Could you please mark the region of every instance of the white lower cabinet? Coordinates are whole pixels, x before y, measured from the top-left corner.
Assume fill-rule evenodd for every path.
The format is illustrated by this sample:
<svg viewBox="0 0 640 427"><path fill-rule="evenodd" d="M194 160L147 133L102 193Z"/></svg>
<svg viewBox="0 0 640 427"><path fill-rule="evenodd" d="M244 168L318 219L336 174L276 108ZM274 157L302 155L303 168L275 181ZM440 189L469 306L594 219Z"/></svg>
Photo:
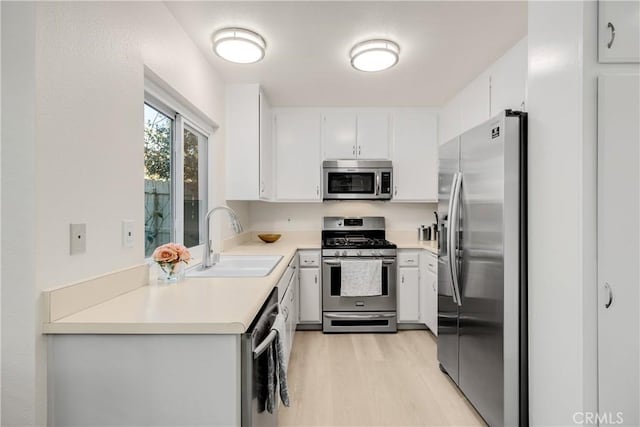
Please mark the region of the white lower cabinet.
<svg viewBox="0 0 640 427"><path fill-rule="evenodd" d="M418 323L420 320L420 288L419 253L415 250L400 250L398 253L398 273L396 286L397 288L397 314L399 323Z"/></svg>
<svg viewBox="0 0 640 427"><path fill-rule="evenodd" d="M322 323L321 312L321 282L320 251L299 251L299 257L300 261L299 280L299 323L318 324Z"/></svg>
<svg viewBox="0 0 640 427"><path fill-rule="evenodd" d="M415 267L399 267L398 284L398 305L397 309L398 317L398 322L413 323L419 322L420 318L419 291L419 269Z"/></svg>
<svg viewBox="0 0 640 427"><path fill-rule="evenodd" d="M420 252L420 311L421 323L423 323L431 330L433 334L437 336L437 292L438 288L437 279L437 256L425 250Z"/></svg>

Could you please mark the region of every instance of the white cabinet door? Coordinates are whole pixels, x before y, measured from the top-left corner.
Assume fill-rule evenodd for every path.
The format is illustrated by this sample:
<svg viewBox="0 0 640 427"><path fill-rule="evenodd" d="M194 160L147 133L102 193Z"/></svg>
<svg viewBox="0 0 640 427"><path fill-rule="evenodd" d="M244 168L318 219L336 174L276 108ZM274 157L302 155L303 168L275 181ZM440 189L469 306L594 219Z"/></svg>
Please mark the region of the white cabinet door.
<svg viewBox="0 0 640 427"><path fill-rule="evenodd" d="M611 75L599 77L598 96L598 321L598 360L599 414L613 414L622 413L623 421L617 425L640 426L640 395L638 387L640 380L640 359L639 292L640 274L638 261L640 257L640 173L640 129L638 125L640 114L640 75Z"/></svg>
<svg viewBox="0 0 640 427"><path fill-rule="evenodd" d="M441 109L438 122L438 131L439 144L443 144L460 135L461 125L461 106L460 102L461 96L457 94Z"/></svg>
<svg viewBox="0 0 640 427"><path fill-rule="evenodd" d="M403 267L398 269L397 291L398 297L398 322L414 323L419 322L420 318L419 282L419 269L416 267Z"/></svg>
<svg viewBox="0 0 640 427"><path fill-rule="evenodd" d="M640 2L636 0L630 1L604 1L600 0L598 7L598 42L599 62L604 63L640 63Z"/></svg>
<svg viewBox="0 0 640 427"><path fill-rule="evenodd" d="M489 72L487 70L471 82L460 94L460 110L461 114L460 121L460 133L463 133L489 119L490 117L490 95Z"/></svg>
<svg viewBox="0 0 640 427"><path fill-rule="evenodd" d="M330 111L332 112L326 112L323 116L323 159L328 159L332 160L339 159L352 159L356 158L357 147L356 136L356 112Z"/></svg>
<svg viewBox="0 0 640 427"><path fill-rule="evenodd" d="M321 323L321 291L320 268L300 268L299 301L299 319L301 323Z"/></svg>
<svg viewBox="0 0 640 427"><path fill-rule="evenodd" d="M420 255L420 301L421 321L431 330L433 334L437 336L437 257L433 254L423 249Z"/></svg>
<svg viewBox="0 0 640 427"><path fill-rule="evenodd" d="M491 106L490 117L498 114L505 109L522 110L524 106L526 90L528 59L528 49L527 40L523 39L498 60L491 68L491 93L490 102Z"/></svg>
<svg viewBox="0 0 640 427"><path fill-rule="evenodd" d="M438 200L438 154L437 131L437 117L434 113L421 111L395 112L394 119L393 157L394 177L393 201L428 201L433 202Z"/></svg>
<svg viewBox="0 0 640 427"><path fill-rule="evenodd" d="M320 147L321 117L319 113L306 111L287 111L275 113L276 157L276 198L280 201L319 201L321 197L320 179L321 175L321 156Z"/></svg>
<svg viewBox="0 0 640 427"><path fill-rule="evenodd" d="M270 106L267 102L264 94L260 93L260 136L259 140L260 174L260 199L265 200L269 200L273 198L273 161L274 163L273 153L272 122L273 120Z"/></svg>
<svg viewBox="0 0 640 427"><path fill-rule="evenodd" d="M387 112L359 112L357 115L357 157L361 159L389 159L390 121L390 114Z"/></svg>
<svg viewBox="0 0 640 427"><path fill-rule="evenodd" d="M258 84L235 84L227 86L226 97L226 200L259 200L260 165L259 151L260 126L259 108L260 102L260 90Z"/></svg>

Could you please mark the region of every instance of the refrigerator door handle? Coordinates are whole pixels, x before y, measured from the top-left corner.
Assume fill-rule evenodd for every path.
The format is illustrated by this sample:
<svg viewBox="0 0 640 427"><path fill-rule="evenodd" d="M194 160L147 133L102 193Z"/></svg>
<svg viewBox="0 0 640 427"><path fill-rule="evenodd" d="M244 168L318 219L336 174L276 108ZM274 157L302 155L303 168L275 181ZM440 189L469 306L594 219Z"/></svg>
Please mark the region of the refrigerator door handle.
<svg viewBox="0 0 640 427"><path fill-rule="evenodd" d="M455 270L454 266L455 260L455 249L452 244L453 240L453 234L452 230L453 224L453 210L455 190L458 182L458 173L456 172L453 177L451 188L447 217L446 240L448 255L448 266L451 279L452 289L452 295L453 301L457 304L459 304L454 284Z"/></svg>
<svg viewBox="0 0 640 427"><path fill-rule="evenodd" d="M457 266L457 250L458 252L456 241L460 202L460 191L462 184L462 173L458 172L454 181L454 185L452 193L452 198L450 203L451 209L451 214L449 218L449 237L448 248L450 268L452 277L452 281L455 298L455 302L460 306L462 305Z"/></svg>

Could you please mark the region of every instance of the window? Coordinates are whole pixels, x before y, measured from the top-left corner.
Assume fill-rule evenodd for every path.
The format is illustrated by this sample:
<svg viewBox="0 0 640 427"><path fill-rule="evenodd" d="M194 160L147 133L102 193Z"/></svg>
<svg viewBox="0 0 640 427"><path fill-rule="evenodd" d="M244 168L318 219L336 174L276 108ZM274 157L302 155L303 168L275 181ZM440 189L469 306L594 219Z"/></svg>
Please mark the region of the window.
<svg viewBox="0 0 640 427"><path fill-rule="evenodd" d="M170 241L181 243L188 247L194 247L203 243L204 219L207 209L207 182L208 134L185 116L176 112L148 94L144 106L144 160L145 182L144 198L145 210L145 256L150 256L156 247Z"/></svg>

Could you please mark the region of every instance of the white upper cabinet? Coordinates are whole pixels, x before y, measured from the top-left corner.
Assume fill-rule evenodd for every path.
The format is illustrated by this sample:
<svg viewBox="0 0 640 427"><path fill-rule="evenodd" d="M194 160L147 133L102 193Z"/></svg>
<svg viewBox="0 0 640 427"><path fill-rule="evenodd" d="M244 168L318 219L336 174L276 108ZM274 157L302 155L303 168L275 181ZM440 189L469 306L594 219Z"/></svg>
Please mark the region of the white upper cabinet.
<svg viewBox="0 0 640 427"><path fill-rule="evenodd" d="M276 161L276 200L281 201L321 201L321 187L320 183L321 173L321 114L313 111L296 110L298 111L280 111L274 114Z"/></svg>
<svg viewBox="0 0 640 427"><path fill-rule="evenodd" d="M273 120L271 109L265 97L261 92L260 97L260 150L259 154L260 160L260 199L269 200L273 198L273 168L274 158L273 154L274 150L273 143L273 130L272 126Z"/></svg>
<svg viewBox="0 0 640 427"><path fill-rule="evenodd" d="M399 111L394 114L393 127L393 150L394 184L392 201L403 202L432 202L437 201L438 189L438 154L437 131L437 115L431 111L410 110L408 111Z"/></svg>
<svg viewBox="0 0 640 427"><path fill-rule="evenodd" d="M439 122L440 126L439 143L442 144L450 140L496 115L501 111L507 109L522 110L526 96L528 53L527 38L520 41L452 98L447 103L441 110Z"/></svg>
<svg viewBox="0 0 640 427"><path fill-rule="evenodd" d="M604 63L640 63L640 1L599 1L598 8L598 48L599 62Z"/></svg>
<svg viewBox="0 0 640 427"><path fill-rule="evenodd" d="M267 200L271 198L272 178L272 164L271 115L268 103L258 84L235 84L227 86L226 93L226 200ZM261 153L266 153L263 159Z"/></svg>
<svg viewBox="0 0 640 427"><path fill-rule="evenodd" d="M390 135L390 113L386 111L325 110L323 114L323 159L327 160L344 159L390 159L389 147Z"/></svg>
<svg viewBox="0 0 640 427"><path fill-rule="evenodd" d="M460 98L459 94L451 99L440 111L438 123L439 127L439 144L445 143L458 136L460 132Z"/></svg>
<svg viewBox="0 0 640 427"><path fill-rule="evenodd" d="M356 157L357 150L356 131L356 127L357 117L355 112L334 111L336 112L325 112L323 115L323 137L324 159L334 160L335 159L351 159Z"/></svg>
<svg viewBox="0 0 640 427"><path fill-rule="evenodd" d="M506 109L519 110L523 110L525 101L527 76L528 58L528 51L527 40L523 39L498 60L491 68L490 113L491 117Z"/></svg>
<svg viewBox="0 0 640 427"><path fill-rule="evenodd" d="M357 117L357 157L363 159L389 159L390 119L390 114L387 112L358 112Z"/></svg>
<svg viewBox="0 0 640 427"><path fill-rule="evenodd" d="M468 85L460 94L460 125L461 129L460 133L464 132L489 119L490 117L490 75L488 71L485 71Z"/></svg>

